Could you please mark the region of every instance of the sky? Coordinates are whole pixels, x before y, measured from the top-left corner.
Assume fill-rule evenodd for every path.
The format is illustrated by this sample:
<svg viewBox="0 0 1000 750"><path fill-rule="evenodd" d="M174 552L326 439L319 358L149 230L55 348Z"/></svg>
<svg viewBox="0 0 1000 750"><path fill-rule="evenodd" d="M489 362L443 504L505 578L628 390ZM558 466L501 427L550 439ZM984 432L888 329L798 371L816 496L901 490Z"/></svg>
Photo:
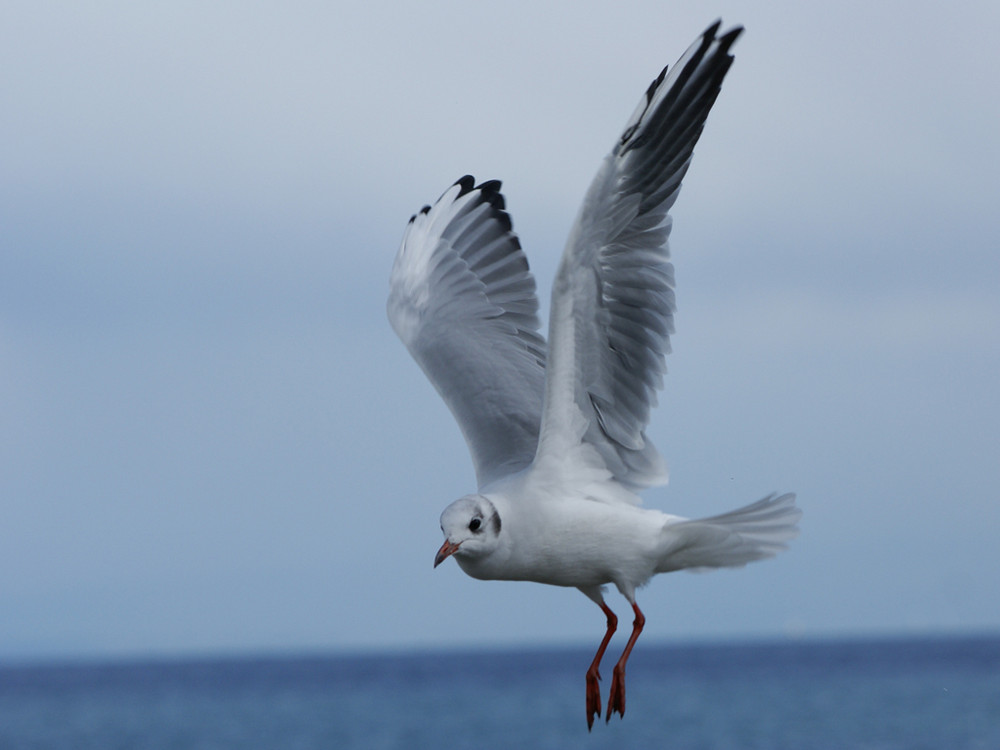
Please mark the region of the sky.
<svg viewBox="0 0 1000 750"><path fill-rule="evenodd" d="M670 465L670 485L645 492L645 505L685 516L714 515L780 490L798 493L802 535L776 559L735 571L659 576L639 592L647 642L1000 631L999 472L1000 460L1000 189L999 6L992 2L514 2L476 3L132 3L6 2L0 15L0 660L597 644L605 628L601 612L575 589L471 580L452 562L433 570L440 510L475 487L469 456L450 414L391 330L384 315L389 271L408 217L464 173L503 180L507 204L538 281L544 314L558 256L583 192L650 81L716 18L747 27L672 214L678 309L665 387L648 432ZM627 616L625 600L612 593L610 606Z"/></svg>

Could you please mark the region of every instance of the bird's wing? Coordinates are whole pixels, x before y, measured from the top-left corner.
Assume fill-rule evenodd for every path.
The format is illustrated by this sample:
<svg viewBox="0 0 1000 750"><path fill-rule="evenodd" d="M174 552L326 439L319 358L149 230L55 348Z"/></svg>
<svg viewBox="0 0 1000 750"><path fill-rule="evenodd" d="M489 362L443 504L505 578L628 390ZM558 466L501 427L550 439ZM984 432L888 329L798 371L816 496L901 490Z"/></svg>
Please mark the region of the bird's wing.
<svg viewBox="0 0 1000 750"><path fill-rule="evenodd" d="M743 29L738 27L720 35L718 22L687 50L668 75L666 69L653 81L589 189L567 243L553 289L545 402L536 464L546 460L557 463L576 445L592 446L614 478L632 490L666 482L666 466L644 432L662 380L673 324L674 278L668 250L669 210L677 197L695 145L733 58L729 50Z"/></svg>
<svg viewBox="0 0 1000 750"><path fill-rule="evenodd" d="M529 465L536 450L544 387L545 343L539 332L538 305L534 280L504 207L499 180L475 186L473 177L467 175L452 185L432 207L426 206L410 220L392 269L387 310L392 326L453 413L468 444L480 487Z"/></svg>

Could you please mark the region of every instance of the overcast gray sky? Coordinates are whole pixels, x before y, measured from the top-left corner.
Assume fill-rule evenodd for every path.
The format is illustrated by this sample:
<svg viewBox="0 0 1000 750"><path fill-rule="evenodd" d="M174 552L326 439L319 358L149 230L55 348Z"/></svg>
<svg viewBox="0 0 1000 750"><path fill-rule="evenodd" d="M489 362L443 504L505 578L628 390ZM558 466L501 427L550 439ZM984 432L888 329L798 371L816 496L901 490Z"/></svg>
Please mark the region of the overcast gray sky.
<svg viewBox="0 0 1000 750"><path fill-rule="evenodd" d="M383 311L389 270L407 218L465 172L503 180L509 208L537 276L544 306L563 240L587 184L651 79L717 17L748 27L673 214L678 310L668 378L649 432L671 466L671 485L646 493L646 505L685 515L712 515L778 490L795 490L805 513L801 536L784 556L742 570L660 576L638 595L648 620L644 640L987 630L1000 629L998 461L1000 457L1000 99L996 95L1000 7L994 2L648 2L343 4L6 2L0 17L0 658L537 643L596 644L604 616L576 590L468 579L454 564L431 568L442 507L475 487L467 452L451 416L390 330Z"/></svg>

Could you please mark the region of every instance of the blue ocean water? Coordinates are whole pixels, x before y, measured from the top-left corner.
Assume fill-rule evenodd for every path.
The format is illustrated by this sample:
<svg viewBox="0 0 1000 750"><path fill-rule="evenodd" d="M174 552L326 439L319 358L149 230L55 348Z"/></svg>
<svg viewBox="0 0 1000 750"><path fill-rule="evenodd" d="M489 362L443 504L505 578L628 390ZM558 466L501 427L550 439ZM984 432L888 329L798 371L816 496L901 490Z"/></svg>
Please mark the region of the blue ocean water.
<svg viewBox="0 0 1000 750"><path fill-rule="evenodd" d="M227 658L178 661L0 666L0 750L166 749L459 748L759 748L984 749L1000 749L1000 637L664 646L639 643L628 666L626 717L585 729L583 676L592 655L591 650L564 649L282 658ZM613 658L605 666L604 696Z"/></svg>

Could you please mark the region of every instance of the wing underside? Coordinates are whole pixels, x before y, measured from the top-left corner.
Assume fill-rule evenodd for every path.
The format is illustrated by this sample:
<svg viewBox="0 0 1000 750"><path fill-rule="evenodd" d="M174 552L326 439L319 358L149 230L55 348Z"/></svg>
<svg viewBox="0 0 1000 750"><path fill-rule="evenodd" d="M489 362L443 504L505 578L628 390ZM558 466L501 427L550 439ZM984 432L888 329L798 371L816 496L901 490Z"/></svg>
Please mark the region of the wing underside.
<svg viewBox="0 0 1000 750"><path fill-rule="evenodd" d="M490 181L475 187L473 178L467 175L450 187L433 207L427 206L411 218L391 273L388 313L391 324L455 416L468 445L480 487L530 464L536 450L544 384L545 342L539 333L538 306L534 280L504 207L499 181Z"/></svg>
<svg viewBox="0 0 1000 750"><path fill-rule="evenodd" d="M675 309L673 268L669 256L670 211L703 127L733 58L728 50L743 29L737 28L719 35L717 22L684 54L668 75L666 69L654 80L591 185L566 246L553 291L549 367L539 455L558 455L566 450L566 441L577 438L581 414L585 424L583 442L595 448L614 478L633 490L666 481L666 466L644 432L662 382Z"/></svg>

